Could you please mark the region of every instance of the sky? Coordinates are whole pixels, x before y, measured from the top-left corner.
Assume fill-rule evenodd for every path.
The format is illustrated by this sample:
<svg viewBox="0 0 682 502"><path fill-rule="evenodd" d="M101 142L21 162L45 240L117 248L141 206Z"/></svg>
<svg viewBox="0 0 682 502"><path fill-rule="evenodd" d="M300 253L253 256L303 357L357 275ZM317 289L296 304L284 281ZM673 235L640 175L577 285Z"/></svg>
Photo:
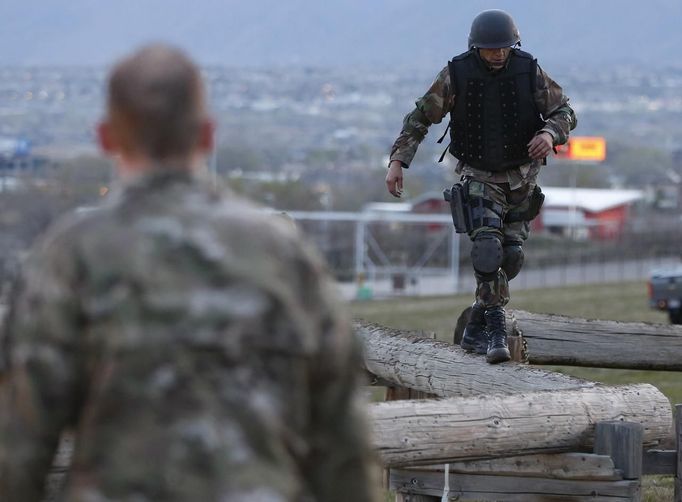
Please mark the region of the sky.
<svg viewBox="0 0 682 502"><path fill-rule="evenodd" d="M297 65L324 66L430 66L441 63L464 50L471 20L480 11L489 8L503 8L514 16L521 31L524 47L542 60L557 63L597 65L626 63L674 66L682 64L679 48L682 44L682 0L574 0L561 2L546 0L313 0L58 0L1 0L0 5L0 32L4 35L0 48L0 65L106 65L143 43L165 41L183 47L202 64L255 67Z"/></svg>

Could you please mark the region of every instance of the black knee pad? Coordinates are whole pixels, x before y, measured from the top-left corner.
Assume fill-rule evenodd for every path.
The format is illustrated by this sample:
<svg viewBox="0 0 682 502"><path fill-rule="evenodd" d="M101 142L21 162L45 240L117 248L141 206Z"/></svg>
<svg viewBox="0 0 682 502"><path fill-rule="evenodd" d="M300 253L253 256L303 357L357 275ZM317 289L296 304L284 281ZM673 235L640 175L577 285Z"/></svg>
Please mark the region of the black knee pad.
<svg viewBox="0 0 682 502"><path fill-rule="evenodd" d="M505 242L503 246L503 259L501 267L506 273L508 280L510 280L517 276L523 266L524 260L524 254L522 246L515 242L507 243Z"/></svg>
<svg viewBox="0 0 682 502"><path fill-rule="evenodd" d="M488 233L482 233L475 237L471 253L471 257L474 270L479 274L483 276L494 274L498 271L503 261L503 248L500 239L495 235Z"/></svg>

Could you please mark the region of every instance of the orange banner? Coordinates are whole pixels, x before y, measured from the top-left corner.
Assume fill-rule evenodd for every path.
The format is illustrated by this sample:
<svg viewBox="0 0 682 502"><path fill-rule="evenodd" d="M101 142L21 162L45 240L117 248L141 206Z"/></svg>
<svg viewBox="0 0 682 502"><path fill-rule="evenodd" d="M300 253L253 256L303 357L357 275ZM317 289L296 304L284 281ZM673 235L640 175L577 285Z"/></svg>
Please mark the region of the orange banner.
<svg viewBox="0 0 682 502"><path fill-rule="evenodd" d="M602 137L571 137L567 145L563 145L557 148L558 152L557 157L564 158L571 160L582 161L595 161L600 162L606 159L606 140Z"/></svg>

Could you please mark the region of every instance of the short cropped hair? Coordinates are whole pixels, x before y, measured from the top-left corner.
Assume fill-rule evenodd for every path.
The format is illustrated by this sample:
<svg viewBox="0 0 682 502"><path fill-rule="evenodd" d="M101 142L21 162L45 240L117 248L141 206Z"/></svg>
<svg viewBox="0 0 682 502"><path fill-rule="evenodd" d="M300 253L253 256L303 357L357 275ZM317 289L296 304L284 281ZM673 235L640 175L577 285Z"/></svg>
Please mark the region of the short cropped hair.
<svg viewBox="0 0 682 502"><path fill-rule="evenodd" d="M199 70L189 57L180 50L169 46L157 44L144 47L115 65L110 74L108 85L108 119L123 149L144 155L159 161L181 158L191 154L198 141L202 122L206 115L204 90Z"/></svg>

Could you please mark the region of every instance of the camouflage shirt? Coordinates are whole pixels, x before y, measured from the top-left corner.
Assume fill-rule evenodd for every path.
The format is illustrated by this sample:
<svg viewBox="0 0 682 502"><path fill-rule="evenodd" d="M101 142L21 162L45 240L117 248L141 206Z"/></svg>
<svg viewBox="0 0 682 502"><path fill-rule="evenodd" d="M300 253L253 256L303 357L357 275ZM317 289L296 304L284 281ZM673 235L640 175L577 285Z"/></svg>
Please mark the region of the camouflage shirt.
<svg viewBox="0 0 682 502"><path fill-rule="evenodd" d="M403 163L403 167L408 167L415 155L419 145L426 135L431 125L440 123L455 105L455 96L452 89L449 68L445 66L424 96L417 100L415 109L406 115L403 121L403 127L391 150L390 161L397 160ZM567 142L569 131L576 127L575 114L568 104L568 98L564 95L561 87L555 82L538 66L536 83L537 89L533 98L538 110L546 121L546 125L541 130L552 134L555 146ZM536 174L539 169L539 162L533 162L507 172L495 173L486 173L476 170L477 178L487 179L493 182L510 182L513 186L518 179L523 179ZM457 171L466 173L472 169L460 163Z"/></svg>
<svg viewBox="0 0 682 502"><path fill-rule="evenodd" d="M357 398L358 350L329 279L318 260L302 242L293 226L230 195L216 191L185 171L158 170L126 186L104 207L84 212L57 225L32 249L10 308L1 354L4 361L0 410L0 499L4 502L38 502L61 430L75 429L74 460L61 498L79 502L132 501L272 502L309 501L374 500L368 480L369 445Z"/></svg>

